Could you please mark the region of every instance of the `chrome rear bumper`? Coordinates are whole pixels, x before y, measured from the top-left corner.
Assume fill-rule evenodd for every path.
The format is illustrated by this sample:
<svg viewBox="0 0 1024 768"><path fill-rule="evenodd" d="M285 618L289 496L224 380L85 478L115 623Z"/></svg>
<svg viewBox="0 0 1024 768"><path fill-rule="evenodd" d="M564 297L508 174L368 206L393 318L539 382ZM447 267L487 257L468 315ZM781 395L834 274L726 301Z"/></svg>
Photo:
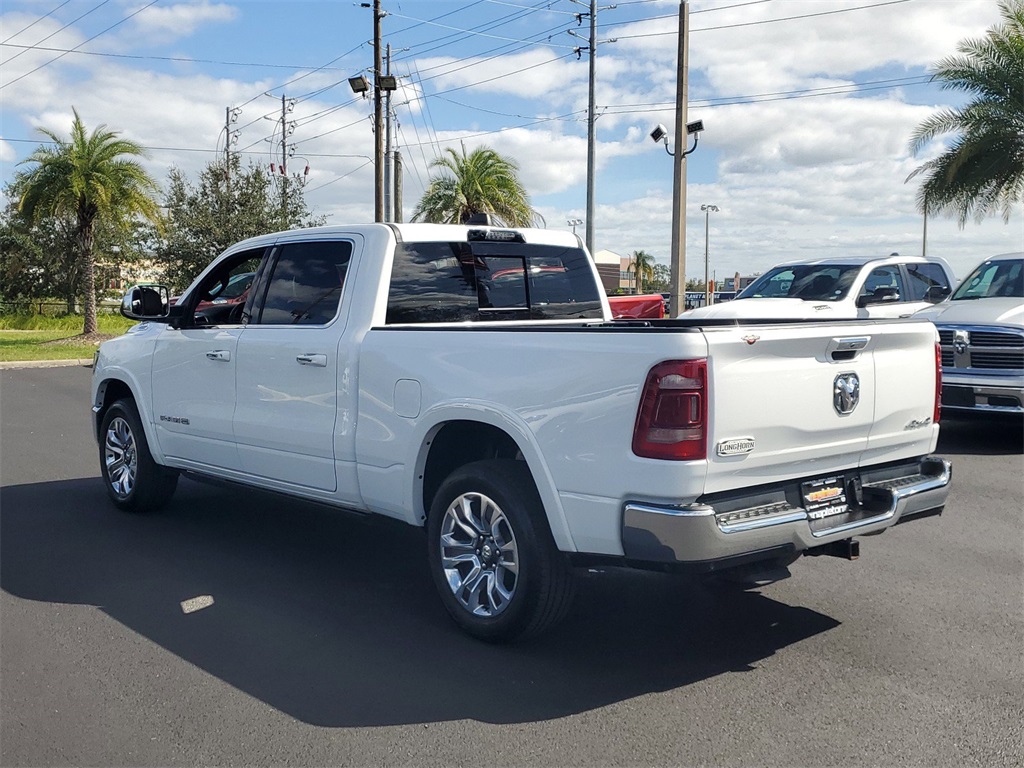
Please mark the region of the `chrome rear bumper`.
<svg viewBox="0 0 1024 768"><path fill-rule="evenodd" d="M815 520L801 504L799 490L801 479L770 487L760 487L733 494L704 498L691 505L677 506L630 502L624 505L622 528L623 551L628 560L657 563L697 563L721 561L783 550L799 553L856 535L873 534L911 518L940 513L948 495L952 468L947 460L932 456L896 465L841 473L856 487L856 499L851 498L849 512Z"/></svg>

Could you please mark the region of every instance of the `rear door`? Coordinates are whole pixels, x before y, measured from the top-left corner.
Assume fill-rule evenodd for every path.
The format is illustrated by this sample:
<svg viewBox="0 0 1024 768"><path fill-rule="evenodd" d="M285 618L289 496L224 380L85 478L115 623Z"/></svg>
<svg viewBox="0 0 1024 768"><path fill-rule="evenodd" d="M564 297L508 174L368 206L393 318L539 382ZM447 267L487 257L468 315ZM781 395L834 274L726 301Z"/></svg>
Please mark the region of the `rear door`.
<svg viewBox="0 0 1024 768"><path fill-rule="evenodd" d="M237 343L237 390L233 424L242 470L257 477L324 491L337 489L335 438L339 407L345 412L345 431L350 427L355 394L347 385L355 359L348 346L341 344L346 314L339 311L354 243L352 239L333 238L280 243L272 256L267 278L257 285L249 320Z"/></svg>

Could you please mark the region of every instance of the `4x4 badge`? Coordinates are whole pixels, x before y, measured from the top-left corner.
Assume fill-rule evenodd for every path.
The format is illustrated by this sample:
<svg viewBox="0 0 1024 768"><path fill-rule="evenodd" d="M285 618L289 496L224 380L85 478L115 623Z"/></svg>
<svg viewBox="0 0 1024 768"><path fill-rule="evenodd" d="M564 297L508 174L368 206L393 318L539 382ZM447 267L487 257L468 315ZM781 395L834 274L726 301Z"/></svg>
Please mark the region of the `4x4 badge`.
<svg viewBox="0 0 1024 768"><path fill-rule="evenodd" d="M858 375L854 372L840 374L834 379L833 396L833 402L834 408L839 415L846 415L852 413L855 409L859 401L860 389Z"/></svg>

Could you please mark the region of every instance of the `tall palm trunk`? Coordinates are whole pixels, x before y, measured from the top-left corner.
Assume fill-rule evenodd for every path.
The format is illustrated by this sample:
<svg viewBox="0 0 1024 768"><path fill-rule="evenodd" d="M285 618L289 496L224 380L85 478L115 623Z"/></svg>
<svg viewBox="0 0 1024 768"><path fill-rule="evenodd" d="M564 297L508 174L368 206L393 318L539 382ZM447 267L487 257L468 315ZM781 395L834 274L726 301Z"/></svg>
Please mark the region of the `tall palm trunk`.
<svg viewBox="0 0 1024 768"><path fill-rule="evenodd" d="M95 266L93 249L94 241L94 216L90 216L88 211L80 211L77 237L81 267L83 275L84 303L84 319L83 334L97 333L97 319L95 277Z"/></svg>

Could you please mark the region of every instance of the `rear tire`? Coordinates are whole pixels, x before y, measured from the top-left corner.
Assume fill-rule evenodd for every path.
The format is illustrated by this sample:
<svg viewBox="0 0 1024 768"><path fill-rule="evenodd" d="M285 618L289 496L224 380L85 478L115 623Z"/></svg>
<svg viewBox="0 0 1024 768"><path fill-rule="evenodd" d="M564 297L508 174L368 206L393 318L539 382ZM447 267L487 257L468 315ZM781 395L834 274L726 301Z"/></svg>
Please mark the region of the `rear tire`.
<svg viewBox="0 0 1024 768"><path fill-rule="evenodd" d="M126 398L115 402L106 410L101 423L99 452L101 471L105 487L113 503L122 510L133 512L156 510L168 502L176 489L178 472L157 464L151 455L136 405L133 400Z"/></svg>
<svg viewBox="0 0 1024 768"><path fill-rule="evenodd" d="M551 535L540 497L525 462L509 460L489 460L471 463L453 472L443 483L434 498L428 521L428 555L431 572L443 603L455 622L468 634L487 642L508 642L537 635L563 618L571 603L573 592L572 572L563 553L558 550Z"/></svg>

